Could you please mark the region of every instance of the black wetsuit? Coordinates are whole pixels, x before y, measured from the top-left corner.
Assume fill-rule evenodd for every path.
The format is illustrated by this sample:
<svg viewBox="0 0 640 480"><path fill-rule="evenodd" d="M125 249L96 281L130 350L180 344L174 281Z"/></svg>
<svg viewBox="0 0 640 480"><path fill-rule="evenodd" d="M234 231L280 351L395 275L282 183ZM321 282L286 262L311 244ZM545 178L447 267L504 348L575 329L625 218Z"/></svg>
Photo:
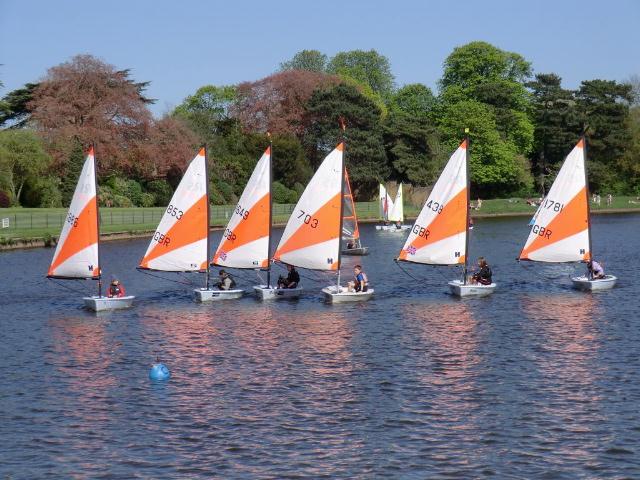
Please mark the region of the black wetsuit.
<svg viewBox="0 0 640 480"><path fill-rule="evenodd" d="M492 272L489 266L485 265L485 266L481 267L477 273L473 275L473 278L479 283L483 285L490 285L492 282Z"/></svg>

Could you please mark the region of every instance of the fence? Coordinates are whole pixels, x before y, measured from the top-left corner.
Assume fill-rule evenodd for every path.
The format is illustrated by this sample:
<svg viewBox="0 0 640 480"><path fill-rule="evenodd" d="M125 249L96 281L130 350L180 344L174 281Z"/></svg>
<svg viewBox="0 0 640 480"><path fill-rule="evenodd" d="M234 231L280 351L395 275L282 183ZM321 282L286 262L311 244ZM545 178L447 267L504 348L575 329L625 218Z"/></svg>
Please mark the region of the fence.
<svg viewBox="0 0 640 480"><path fill-rule="evenodd" d="M65 221L67 214L65 209L0 209L0 236L14 237L22 235L33 236L37 234L48 234L57 235ZM155 229L165 210L164 208L100 208L100 225L102 230L110 232L118 231L151 230ZM215 226L225 226L235 209L235 205L211 205L210 210L210 225ZM363 219L378 218L378 209L377 202L356 202L356 210L359 217ZM273 209L274 222L282 223L286 221L294 208L295 204L274 204Z"/></svg>

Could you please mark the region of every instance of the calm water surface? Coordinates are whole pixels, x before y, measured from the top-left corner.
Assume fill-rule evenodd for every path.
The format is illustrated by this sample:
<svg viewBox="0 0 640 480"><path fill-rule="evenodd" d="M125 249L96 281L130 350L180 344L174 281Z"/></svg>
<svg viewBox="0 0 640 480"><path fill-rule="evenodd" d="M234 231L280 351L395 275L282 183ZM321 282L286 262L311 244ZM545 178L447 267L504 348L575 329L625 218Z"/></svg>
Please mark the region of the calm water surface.
<svg viewBox="0 0 640 480"><path fill-rule="evenodd" d="M303 280L307 293L300 301L263 303L251 298L199 306L191 300L191 287L137 273L133 268L146 249L147 240L105 243L102 252L105 275L117 274L137 297L135 309L98 315L80 309L80 295L43 278L54 250L44 249L0 254L0 479L65 478L559 478L640 478L640 332L639 215L600 215L593 219L595 256L621 280L615 290L594 295L571 291L569 277L576 266L519 265L514 260L528 234L527 218L478 220L473 232L471 257L483 254L491 261L499 290L490 298L460 301L447 294L446 283L457 270L422 266L403 266L415 279L404 274L392 261L404 242L404 235L376 231L364 225L361 236L373 255L344 260L346 270L360 259L377 291L374 300L361 305L326 305L318 292L329 277L311 272ZM165 384L151 383L146 375L157 354L172 369L172 379ZM90 293L94 284L87 281L64 283ZM238 283L250 287L256 276L243 271ZM185 277L199 283L201 276Z"/></svg>

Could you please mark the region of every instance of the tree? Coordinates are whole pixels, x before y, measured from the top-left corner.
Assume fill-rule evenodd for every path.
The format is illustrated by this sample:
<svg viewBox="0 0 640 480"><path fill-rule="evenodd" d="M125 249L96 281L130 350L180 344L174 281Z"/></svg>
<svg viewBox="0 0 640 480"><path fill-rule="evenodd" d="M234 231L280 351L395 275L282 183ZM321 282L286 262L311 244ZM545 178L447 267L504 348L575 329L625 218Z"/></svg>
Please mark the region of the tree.
<svg viewBox="0 0 640 480"><path fill-rule="evenodd" d="M32 119L54 160L57 171L62 173L64 163L73 147L73 139L78 138L83 145L97 143L100 154L97 158L100 167L126 172L137 168L129 154L133 145L145 141L148 136L151 123L151 115L147 107L148 100L140 94L147 82L136 83L129 77L129 70L119 70L89 55L77 55L67 62L49 69L47 75L34 91L32 101L26 105L32 112Z"/></svg>
<svg viewBox="0 0 640 480"><path fill-rule="evenodd" d="M426 118L432 113L437 101L431 90L423 84L416 83L404 86L394 93L390 102L390 110L395 113L404 113L416 117Z"/></svg>
<svg viewBox="0 0 640 480"><path fill-rule="evenodd" d="M394 87L394 79L388 59L374 50L365 51L361 50L351 50L353 51L340 52L331 59L327 67L327 72L337 75L354 79L360 83L369 87L375 92L385 98L391 95Z"/></svg>
<svg viewBox="0 0 640 480"><path fill-rule="evenodd" d="M24 87L14 90L3 97L0 103L0 127L6 127L8 126L16 128L24 127L29 119L31 111L27 106L33 97L33 93L39 84L37 83L27 83Z"/></svg>
<svg viewBox="0 0 640 480"><path fill-rule="evenodd" d="M219 133L224 123L228 122L230 118L230 113L232 106L236 100L236 86L221 86L207 85L198 89L195 94L187 97L174 111L172 115L183 119L192 130L197 133L202 141L206 141L212 138L215 134Z"/></svg>
<svg viewBox="0 0 640 480"><path fill-rule="evenodd" d="M380 111L374 103L352 86L341 84L327 89L317 90L308 102L306 115L307 131L303 141L312 165L315 169L327 153L334 148L340 137L340 119L344 120L347 127L345 135L346 141L346 163L353 186L366 196L373 193L378 183L388 177L390 170L388 166L379 125Z"/></svg>
<svg viewBox="0 0 640 480"><path fill-rule="evenodd" d="M26 182L31 178L45 175L50 162L50 158L43 149L42 142L31 130L15 130L0 130L0 187L11 193L13 203L19 205L23 188Z"/></svg>
<svg viewBox="0 0 640 480"><path fill-rule="evenodd" d="M233 114L247 131L252 132L279 134L294 134L300 137L304 131L303 116L305 112L305 105L316 89L328 87L339 82L337 77L315 72L299 70L287 70L270 76L255 82L244 82L237 87L238 99L232 110Z"/></svg>
<svg viewBox="0 0 640 480"><path fill-rule="evenodd" d="M327 61L327 56L319 51L317 50L303 50L298 52L297 52L291 60L281 63L280 68L281 71L290 70L305 70L315 72L323 73L326 71Z"/></svg>
<svg viewBox="0 0 640 480"><path fill-rule="evenodd" d="M65 171L61 178L60 190L62 203L66 208L70 205L76 185L85 161L85 154L82 143L76 138L74 141L73 147L65 164Z"/></svg>

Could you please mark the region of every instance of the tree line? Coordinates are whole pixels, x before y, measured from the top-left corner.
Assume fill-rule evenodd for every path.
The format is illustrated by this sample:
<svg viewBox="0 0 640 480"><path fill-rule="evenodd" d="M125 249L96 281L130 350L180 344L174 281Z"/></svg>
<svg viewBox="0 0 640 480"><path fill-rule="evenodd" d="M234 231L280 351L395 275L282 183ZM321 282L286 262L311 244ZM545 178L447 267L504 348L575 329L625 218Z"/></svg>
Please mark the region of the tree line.
<svg viewBox="0 0 640 480"><path fill-rule="evenodd" d="M100 172L100 202L107 206L165 206L199 144L207 143L211 165L211 201L216 204L235 203L270 138L274 146L274 200L281 203L295 202L317 166L340 137L339 120L346 122L347 166L357 199L372 199L379 182L394 181L429 187L468 128L470 137L472 194L485 198L539 195L547 190L565 156L583 133L587 135L591 189L595 192L640 195L640 82L636 75L627 82L600 79L584 80L576 90L565 89L558 74L533 72L531 63L517 53L505 51L485 42L474 42L455 48L446 59L436 93L421 83L397 86L389 60L374 50L340 52L331 58L316 50L303 50L280 65L278 71L262 79L233 85L204 85L169 113L155 120L148 107L156 101L145 95L150 82L133 80L129 69L120 70L90 55L80 55L49 69L44 79L7 93L0 101L0 206L63 206L69 203L88 143L95 143Z"/></svg>

